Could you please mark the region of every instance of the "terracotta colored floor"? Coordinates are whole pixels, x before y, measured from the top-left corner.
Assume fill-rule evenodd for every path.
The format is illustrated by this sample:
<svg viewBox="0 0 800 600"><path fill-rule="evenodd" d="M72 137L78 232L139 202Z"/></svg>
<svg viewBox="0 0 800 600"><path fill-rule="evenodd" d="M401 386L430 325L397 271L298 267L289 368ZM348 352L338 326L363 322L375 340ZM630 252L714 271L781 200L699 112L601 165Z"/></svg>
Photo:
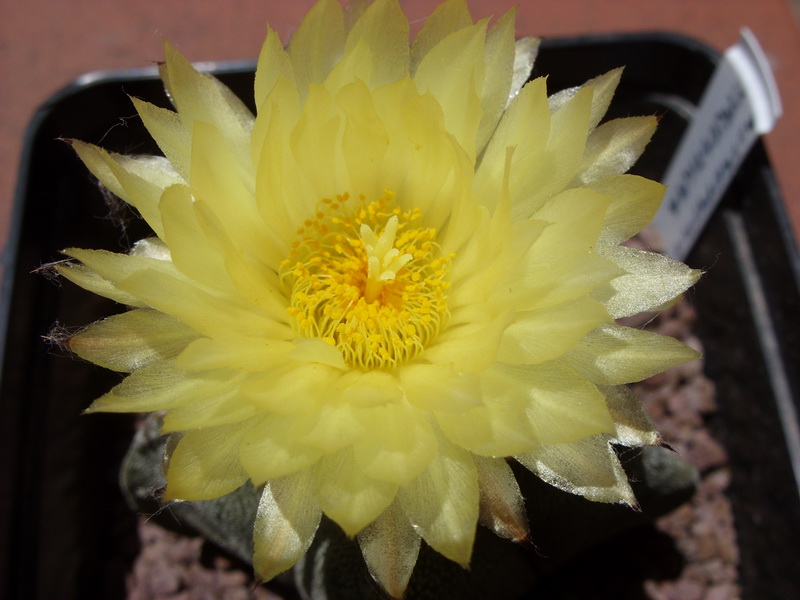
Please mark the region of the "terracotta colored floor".
<svg viewBox="0 0 800 600"><path fill-rule="evenodd" d="M267 21L286 39L314 0L278 0L255 2L247 0L137 0L73 0L66 2L31 0L27 2L4 2L0 14L0 183L0 246L5 247L24 129L37 107L56 91L86 71L135 67L154 63L162 57L161 40L166 37L194 61L252 58L259 50ZM767 145L798 239L800 235L800 180L794 136L800 132L800 34L789 0L669 0L657 3L652 0L535 0L468 0L475 17L501 13L512 6L519 5L517 34L551 37L601 32L670 31L689 35L721 50L736 42L740 26L749 26L759 39L773 64L786 111L776 130L767 137ZM434 0L400 0L412 20L418 22L439 2Z"/></svg>

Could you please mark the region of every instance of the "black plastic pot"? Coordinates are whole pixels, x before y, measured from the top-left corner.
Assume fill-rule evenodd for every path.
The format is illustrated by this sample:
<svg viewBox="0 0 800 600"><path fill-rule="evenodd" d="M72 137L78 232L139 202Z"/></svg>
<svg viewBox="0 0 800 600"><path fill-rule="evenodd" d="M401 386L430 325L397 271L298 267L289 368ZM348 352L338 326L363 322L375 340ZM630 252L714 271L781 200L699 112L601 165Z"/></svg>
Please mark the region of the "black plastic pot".
<svg viewBox="0 0 800 600"><path fill-rule="evenodd" d="M60 138L80 138L119 152L154 154L157 150L134 113L127 94L167 105L154 69L86 76L54 97L36 115L27 134L9 246L6 251L0 328L5 339L1 395L0 444L3 471L0 504L0 593L10 599L111 600L124 597L124 576L137 550L135 519L119 493L116 472L133 430L132 418L119 415L80 416L83 409L120 377L71 358L42 339L55 324L85 325L120 308L69 285L61 287L32 272L43 263L60 259L59 250L69 246L123 250L147 232L142 222L126 211L109 210L90 175ZM690 296L699 313L699 334L705 346L707 374L717 385L720 408L712 425L730 455L733 477L730 490L740 547L743 597L752 600L800 598L800 498L791 455L785 432L798 428L788 407L800 408L800 324L799 259L773 174L761 144L756 144L688 261L709 271ZM551 90L578 84L609 69L626 64L626 70L609 115L661 114L660 130L634 171L659 180L712 71L716 56L697 42L673 35L645 34L554 40L544 44L534 74L548 74ZM253 63L222 66L214 72L246 100L251 97ZM107 222L111 215L120 217L123 229Z"/></svg>

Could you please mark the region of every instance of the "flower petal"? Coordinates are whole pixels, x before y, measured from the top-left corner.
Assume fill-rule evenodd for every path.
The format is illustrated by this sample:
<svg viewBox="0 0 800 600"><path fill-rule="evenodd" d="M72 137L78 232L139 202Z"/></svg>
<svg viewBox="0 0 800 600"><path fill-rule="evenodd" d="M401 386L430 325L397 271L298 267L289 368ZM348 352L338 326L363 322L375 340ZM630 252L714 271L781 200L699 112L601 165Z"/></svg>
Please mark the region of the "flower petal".
<svg viewBox="0 0 800 600"><path fill-rule="evenodd" d="M608 176L590 183L586 186L607 196L611 201L607 212L602 234L599 241L608 244L618 244L627 240L640 231L650 222L657 211L664 194L665 186L657 182L633 175L625 174Z"/></svg>
<svg viewBox="0 0 800 600"><path fill-rule="evenodd" d="M483 113L480 95L485 75L484 48L486 29L486 21L481 22L452 33L425 55L413 76L414 81L421 93L430 92L443 108L447 130L457 139L460 145L474 161L476 153L476 144L478 129ZM447 65L447 69L443 70L441 65Z"/></svg>
<svg viewBox="0 0 800 600"><path fill-rule="evenodd" d="M439 451L429 466L412 482L400 490L398 497L401 508L417 531L433 549L466 568L470 560L479 510L479 495L477 481L477 471L473 460L469 453L440 438Z"/></svg>
<svg viewBox="0 0 800 600"><path fill-rule="evenodd" d="M477 470L480 493L480 523L491 530L497 535L513 541L520 541L527 538L529 534L527 513L517 480L505 459L476 456L474 458Z"/></svg>
<svg viewBox="0 0 800 600"><path fill-rule="evenodd" d="M268 369L249 377L241 388L241 393L255 404L259 410L282 415L310 415L320 408L322 401L326 396L326 391L333 383L337 375L335 371L325 365L288 363Z"/></svg>
<svg viewBox="0 0 800 600"><path fill-rule="evenodd" d="M557 361L540 365L515 365L497 364L484 376L484 382L488 389L484 392L487 402L508 405L516 404L531 423L535 438L540 444L564 444L597 434L614 432L614 423L608 411L604 394L573 370Z"/></svg>
<svg viewBox="0 0 800 600"><path fill-rule="evenodd" d="M573 301L542 309L521 313L505 330L496 357L498 361L519 364L537 364L556 358L569 350L587 334L598 326L610 320L608 312L604 306L591 298L584 297Z"/></svg>
<svg viewBox="0 0 800 600"><path fill-rule="evenodd" d="M68 262L61 262L53 265L58 274L86 290L124 305L135 307L144 307L147 305L139 299L132 295L117 289L113 283L86 266L81 264Z"/></svg>
<svg viewBox="0 0 800 600"><path fill-rule="evenodd" d="M545 78L538 78L526 84L505 110L477 168L474 187L476 200L491 209L497 201L497 191L502 184L505 175L507 148L514 148L509 183L509 190L512 198L522 200L532 186L527 182L531 180L541 182L550 167L543 162L550 159L545 156L549 134L551 115L547 104L546 83Z"/></svg>
<svg viewBox="0 0 800 600"><path fill-rule="evenodd" d="M130 372L140 369L158 360L173 358L190 342L198 335L174 318L156 311L138 309L116 315L95 323L69 339L69 348L83 359L112 370Z"/></svg>
<svg viewBox="0 0 800 600"><path fill-rule="evenodd" d="M425 414L417 409L397 403L392 403L357 411L357 418L366 432L364 436L354 444L354 456L357 466L366 475L375 479L401 485L405 485L420 473L431 461L437 450L436 438Z"/></svg>
<svg viewBox="0 0 800 600"><path fill-rule="evenodd" d="M485 47L486 74L481 91L481 102L483 113L477 135L477 147L478 153L482 150L490 138L496 127L508 100L512 78L515 55L515 25L516 9L512 8L497 20L487 32Z"/></svg>
<svg viewBox="0 0 800 600"><path fill-rule="evenodd" d="M587 183L609 175L626 173L641 155L656 129L657 121L655 117L631 117L612 120L597 127L588 138L584 155L577 177L581 183Z"/></svg>
<svg viewBox="0 0 800 600"><path fill-rule="evenodd" d="M365 41L373 58L373 71L368 81L371 87L386 84L399 80L409 73L410 55L408 42L409 26L407 18L396 0L377 0L369 6L355 23L349 33L345 45L345 54L360 41Z"/></svg>
<svg viewBox="0 0 800 600"><path fill-rule="evenodd" d="M244 428L243 422L256 414L255 408L251 402L239 393L238 386L243 378L239 375L223 381L221 385L199 385L191 396L185 396L177 400L164 416L162 427L162 432L174 432L192 430L203 427L215 427L219 425L237 424Z"/></svg>
<svg viewBox="0 0 800 600"><path fill-rule="evenodd" d="M313 479L307 470L299 473L270 481L264 487L256 514L253 537L254 543L253 565L258 576L265 581L290 568L301 558L311 544L321 519L321 510L314 500L313 491Z"/></svg>
<svg viewBox="0 0 800 600"><path fill-rule="evenodd" d="M313 473L317 486L317 499L325 514L338 524L348 536L353 537L378 517L392 502L397 492L397 485L387 482L375 480L364 473L358 466L350 449L345 449L333 454L324 456L314 467Z"/></svg>
<svg viewBox="0 0 800 600"><path fill-rule="evenodd" d="M358 541L370 574L393 598L402 598L416 562L420 546L420 537L413 528L397 502L393 502L381 515L358 534Z"/></svg>
<svg viewBox="0 0 800 600"><path fill-rule="evenodd" d="M185 127L179 115L171 110L165 109L133 97L131 100L144 125L161 150L174 168L184 181L189 181L191 148L191 134Z"/></svg>
<svg viewBox="0 0 800 600"><path fill-rule="evenodd" d="M461 412L471 407L478 406L480 401L480 374L461 372L456 364L438 365L413 363L401 366L398 370L398 377L405 392L408 402L420 409L435 411L441 410Z"/></svg>
<svg viewBox="0 0 800 600"><path fill-rule="evenodd" d="M534 168L520 172L524 178L516 185L513 179L511 187L513 214L514 219L531 217L550 198L566 189L572 180L584 154L592 105L592 88L585 88L580 91L551 116L546 150L538 161L532 164Z"/></svg>
<svg viewBox="0 0 800 600"><path fill-rule="evenodd" d="M294 81L294 68L288 53L285 49L278 34L268 25L266 37L259 55L255 76L254 93L255 105L260 113L263 105L279 78Z"/></svg>
<svg viewBox="0 0 800 600"><path fill-rule="evenodd" d="M247 480L247 475L239 464L238 449L246 430L238 424L234 424L186 432L181 438L170 457L167 475L167 487L163 498L169 500L207 500L219 497L240 487Z"/></svg>
<svg viewBox="0 0 800 600"><path fill-rule="evenodd" d="M637 396L626 386L615 386L602 389L606 396L606 403L613 420L616 432L614 442L631 447L649 445L656 445L660 443L661 438L654 426L652 421Z"/></svg>
<svg viewBox="0 0 800 600"><path fill-rule="evenodd" d="M162 77L169 94L178 111L181 122L190 132L197 122L202 122L222 132L226 149L234 155L239 166L241 179L252 187L252 165L250 161L249 138L253 125L254 117L241 100L217 79L208 74L198 72L185 57L166 41L164 44L165 62L161 69Z"/></svg>
<svg viewBox="0 0 800 600"><path fill-rule="evenodd" d="M345 38L345 27L342 7L338 0L321 0L313 5L293 35L288 47L288 51L291 58L299 91L304 98L310 84L322 83L343 53Z"/></svg>
<svg viewBox="0 0 800 600"><path fill-rule="evenodd" d="M296 418L274 415L269 415L253 421L240 445L240 456L241 464L253 482L257 486L271 480L298 472L309 467L319 460L322 455L322 451L307 444L303 444L296 439L295 432L299 425Z"/></svg>
<svg viewBox="0 0 800 600"><path fill-rule="evenodd" d="M434 9L433 13L426 18L423 26L415 38L412 47L411 72L414 73L422 60L434 47L451 34L474 24L467 5L466 0L445 0Z"/></svg>
<svg viewBox="0 0 800 600"><path fill-rule="evenodd" d="M175 369L172 361L157 361L132 373L110 391L93 402L86 412L145 412L166 410L182 402L189 401L203 389L209 387L216 389L219 384L228 381L232 375L230 372L218 373L189 374Z"/></svg>
<svg viewBox="0 0 800 600"><path fill-rule="evenodd" d="M615 246L600 244L597 252L627 271L627 274L613 279L605 289L598 290L594 297L603 302L612 317L617 318L634 315L644 311L654 311L675 301L680 295L697 282L701 274L699 270L692 269L680 262L663 255L620 246Z"/></svg>
<svg viewBox="0 0 800 600"><path fill-rule="evenodd" d="M637 504L624 471L606 436L594 436L571 444L545 445L534 451L514 458L547 483L570 493L577 494L594 501L613 503L621 503L633 506Z"/></svg>
<svg viewBox="0 0 800 600"><path fill-rule="evenodd" d="M630 328L610 324L599 327L565 355L565 361L574 369L592 382L603 385L618 385L642 380L673 366L698 358L697 352L673 338Z"/></svg>
<svg viewBox="0 0 800 600"><path fill-rule="evenodd" d="M158 210L158 203L164 190L170 186L184 182L169 162L164 157L152 156L133 157L114 154L92 145L72 139L71 145L84 163L97 178L113 193L138 210L141 215L160 237L163 233L160 214Z"/></svg>

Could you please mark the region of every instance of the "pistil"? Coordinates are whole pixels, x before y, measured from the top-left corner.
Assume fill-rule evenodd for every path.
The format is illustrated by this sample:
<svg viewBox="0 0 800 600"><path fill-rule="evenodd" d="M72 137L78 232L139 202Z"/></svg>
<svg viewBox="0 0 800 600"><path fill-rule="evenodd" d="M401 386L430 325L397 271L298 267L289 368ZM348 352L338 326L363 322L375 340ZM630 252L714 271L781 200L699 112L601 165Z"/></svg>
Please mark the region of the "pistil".
<svg viewBox="0 0 800 600"><path fill-rule="evenodd" d="M364 290L364 298L367 303L372 303L378 298L386 283L395 279L398 271L414 258L410 253L400 254L399 250L394 247L398 224L398 218L395 214L387 222L381 235L377 237L371 227L365 223L361 224L360 233L365 249L367 261L367 278Z"/></svg>

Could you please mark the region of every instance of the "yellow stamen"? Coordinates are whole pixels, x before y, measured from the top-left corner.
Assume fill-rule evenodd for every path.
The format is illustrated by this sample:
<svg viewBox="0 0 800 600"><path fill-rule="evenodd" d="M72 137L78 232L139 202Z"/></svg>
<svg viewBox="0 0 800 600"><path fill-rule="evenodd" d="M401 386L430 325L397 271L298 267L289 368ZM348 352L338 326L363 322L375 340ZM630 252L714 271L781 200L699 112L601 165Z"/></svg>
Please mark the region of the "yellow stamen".
<svg viewBox="0 0 800 600"><path fill-rule="evenodd" d="M393 195L387 192L381 199L368 203L362 196L355 207L346 194L322 201L312 220L308 219L281 270L281 278L290 288L291 305L288 310L301 336L321 338L337 347L347 364L365 369L389 368L412 359L437 335L447 315L446 291L449 286L446 277L451 256L442 256L435 242L435 229L416 227L421 215L418 209L405 212L395 205Z"/></svg>

